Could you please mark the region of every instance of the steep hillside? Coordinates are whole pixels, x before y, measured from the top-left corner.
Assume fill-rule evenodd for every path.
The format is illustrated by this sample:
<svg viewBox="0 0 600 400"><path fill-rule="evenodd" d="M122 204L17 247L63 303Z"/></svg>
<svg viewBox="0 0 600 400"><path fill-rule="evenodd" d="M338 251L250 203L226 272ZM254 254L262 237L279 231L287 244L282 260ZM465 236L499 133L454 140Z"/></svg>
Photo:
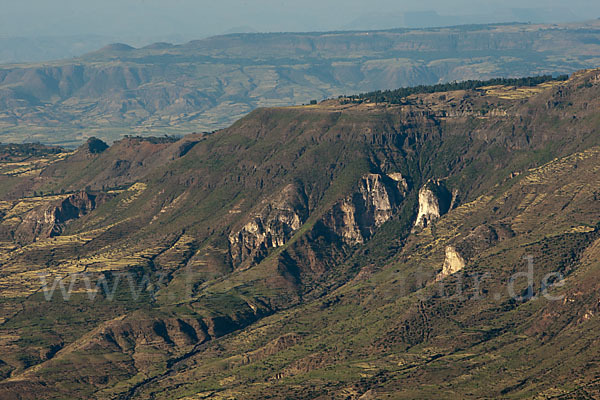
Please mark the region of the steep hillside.
<svg viewBox="0 0 600 400"><path fill-rule="evenodd" d="M574 72L579 69L595 67L598 61L600 33L598 20L587 23L567 25L485 25L430 29L351 32L259 34L239 34L220 36L176 46L163 43L139 49L117 43L72 61L0 66L0 132L4 142L37 141L66 145L79 145L92 135L110 141L121 138L124 134L147 135L179 134L207 131L225 127L255 108L308 103L312 100L373 90L469 79L483 79L500 76L526 76Z"/></svg>
<svg viewBox="0 0 600 400"><path fill-rule="evenodd" d="M534 87L495 86L441 93L413 94L398 104L329 100L316 105L258 109L226 129L209 134L193 134L180 139L127 137L108 147L95 138L73 151L5 161L3 165L0 240L0 398L425 398L594 396L598 390L598 241L600 237L600 135L600 69L577 72L567 81L550 81ZM524 278L531 261L531 282Z"/></svg>

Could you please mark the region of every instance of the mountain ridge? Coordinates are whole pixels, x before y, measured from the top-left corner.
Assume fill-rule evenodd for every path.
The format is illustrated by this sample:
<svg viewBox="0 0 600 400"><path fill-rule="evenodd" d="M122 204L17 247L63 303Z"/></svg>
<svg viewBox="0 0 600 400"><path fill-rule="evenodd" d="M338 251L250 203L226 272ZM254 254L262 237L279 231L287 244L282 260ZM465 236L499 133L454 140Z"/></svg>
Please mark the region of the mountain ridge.
<svg viewBox="0 0 600 400"><path fill-rule="evenodd" d="M488 25L414 30L406 29L388 31L288 34L238 34L214 37L177 46L119 51L106 49L69 61L0 67L0 132L5 142L31 141L76 146L92 135L112 142L125 134L142 135L183 134L224 128L255 108L298 104L359 92L469 79L485 79L499 76L512 77L565 73L596 65L594 56L600 35L597 20L586 23L555 25Z"/></svg>

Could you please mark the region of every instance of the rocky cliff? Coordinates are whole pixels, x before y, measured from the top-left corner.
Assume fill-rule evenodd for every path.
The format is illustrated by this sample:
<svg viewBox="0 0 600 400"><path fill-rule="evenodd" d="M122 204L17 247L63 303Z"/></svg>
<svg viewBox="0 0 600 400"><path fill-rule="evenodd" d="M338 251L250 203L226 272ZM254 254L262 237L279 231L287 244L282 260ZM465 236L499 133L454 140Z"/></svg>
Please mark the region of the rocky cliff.
<svg viewBox="0 0 600 400"><path fill-rule="evenodd" d="M61 234L66 224L70 221L87 214L111 197L109 194L93 194L83 191L68 196L63 199L48 206L42 206L35 209L26 214L22 222L18 227L15 233L15 237L19 240L29 241L41 237L53 237Z"/></svg>
<svg viewBox="0 0 600 400"><path fill-rule="evenodd" d="M251 220L244 224L240 230L229 235L229 250L232 262L236 266L248 261L253 262L260 262L268 253L269 249L276 248L283 245L302 225L308 216L308 209L307 198L302 187L298 184L289 184L273 197L265 200L261 203Z"/></svg>
<svg viewBox="0 0 600 400"><path fill-rule="evenodd" d="M322 223L342 239L347 244L354 245L363 243L370 238L377 228L393 217L406 193L406 184L404 180L395 180L389 176L377 174L368 174L361 178L354 193L336 203L322 218ZM398 174L393 176L397 178Z"/></svg>
<svg viewBox="0 0 600 400"><path fill-rule="evenodd" d="M363 243L370 238L377 228L394 216L406 193L406 183L400 174L392 174L393 178L387 175L367 174L360 179L353 192L334 204L319 220L326 227L348 245L354 245ZM296 184L290 184L274 197L264 200L251 220L244 224L240 230L229 235L229 251L233 265L239 265L245 262L259 262L268 254L269 250L284 245L309 217L307 197L300 186Z"/></svg>

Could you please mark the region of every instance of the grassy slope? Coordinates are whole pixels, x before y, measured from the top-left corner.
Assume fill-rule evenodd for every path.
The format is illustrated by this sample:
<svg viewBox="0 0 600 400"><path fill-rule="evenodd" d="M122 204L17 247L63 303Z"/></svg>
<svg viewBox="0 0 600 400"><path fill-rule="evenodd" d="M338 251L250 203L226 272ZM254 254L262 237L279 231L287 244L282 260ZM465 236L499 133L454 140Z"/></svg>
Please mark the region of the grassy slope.
<svg viewBox="0 0 600 400"><path fill-rule="evenodd" d="M553 173L544 175L534 170L512 180L507 188L497 189L484 198L461 206L409 241L400 254L375 273L364 275L325 297L291 311L268 318L240 334L198 350L198 354L173 366L180 374L159 379L137 393L140 397L159 394L172 398L201 391L217 393L216 397L265 398L308 397L339 398L372 390L377 398L401 398L528 397L541 392L551 395L581 391L597 377L597 319L583 317L596 305L587 299L597 290L599 233L596 224L600 209L592 200L600 185L597 174L600 149L595 149L545 166ZM422 271L429 278L440 269L444 245L457 242L483 222L490 224L502 221L519 227L515 237L490 248L470 261L466 274L489 272L492 277L482 287L486 293L475 293L467 274L463 279L465 299L438 296L441 286L451 295L456 289L456 278L448 278L442 283L430 283L422 289L413 280L415 271ZM515 303L508 298L504 281L513 269L524 270L523 255L535 256L537 281L546 272L563 271L567 277L566 287L552 291L564 295L567 301L553 302L542 298ZM302 337L291 345L268 351L270 344L291 333ZM505 198L521 196L523 191L534 196L527 208L519 202L506 206ZM576 199L570 200L574 180L578 186ZM502 209L498 215L490 215L489 209ZM578 167L574 174L571 169L576 163Z"/></svg>

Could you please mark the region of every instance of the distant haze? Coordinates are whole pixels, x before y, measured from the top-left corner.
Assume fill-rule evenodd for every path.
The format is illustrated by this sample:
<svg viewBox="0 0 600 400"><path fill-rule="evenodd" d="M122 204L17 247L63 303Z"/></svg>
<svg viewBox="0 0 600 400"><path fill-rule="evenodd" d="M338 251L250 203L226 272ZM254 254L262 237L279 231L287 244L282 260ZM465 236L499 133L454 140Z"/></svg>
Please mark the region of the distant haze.
<svg viewBox="0 0 600 400"><path fill-rule="evenodd" d="M386 29L396 27L420 27L493 22L566 22L600 17L600 2L585 0L560 1L556 0L510 0L499 2L495 0L423 0L419 2L404 0L314 0L294 1L272 0L101 0L0 0L0 62L30 61L74 56L90 51L110 42L124 42L137 47L158 41L178 43L224 33L249 32L315 31L365 29Z"/></svg>
<svg viewBox="0 0 600 400"><path fill-rule="evenodd" d="M573 16L582 19L600 16L600 3L588 0L558 1L509 0L500 2L487 0L454 0L450 1L424 0L418 2L402 0L315 0L293 1L271 0L221 0L217 1L191 0L106 0L99 1L79 0L1 0L0 34L18 36L89 34L111 36L119 35L134 36L182 36L191 37L220 33L238 27L249 27L258 31L293 31L338 29L354 20L370 15L387 15L413 11L425 11L432 10L448 15L492 14L494 10L515 8L562 9L569 10ZM572 17L566 12L565 18Z"/></svg>

